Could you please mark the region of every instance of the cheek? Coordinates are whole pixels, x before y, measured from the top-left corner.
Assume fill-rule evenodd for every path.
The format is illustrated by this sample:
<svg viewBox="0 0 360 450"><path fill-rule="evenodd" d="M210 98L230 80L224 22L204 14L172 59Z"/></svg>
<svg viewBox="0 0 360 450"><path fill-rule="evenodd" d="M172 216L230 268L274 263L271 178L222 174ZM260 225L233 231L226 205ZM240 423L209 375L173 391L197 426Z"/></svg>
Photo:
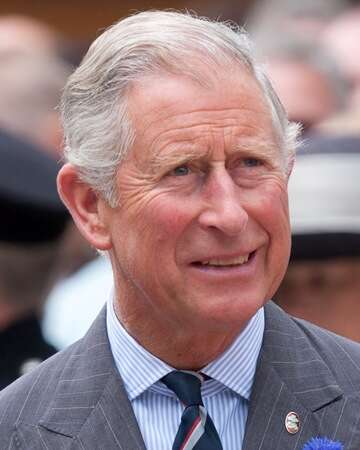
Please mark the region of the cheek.
<svg viewBox="0 0 360 450"><path fill-rule="evenodd" d="M249 206L248 211L267 232L271 235L279 233L282 234L290 234L288 199L286 187L281 183L274 182L268 184L258 191L248 203Z"/></svg>
<svg viewBox="0 0 360 450"><path fill-rule="evenodd" d="M269 296L272 296L284 274L287 266L290 255L291 243L291 234L288 210L288 200L286 187L279 183L273 183L266 186L266 188L258 198L256 206L256 211L253 216L254 218L268 236L268 244L266 258L265 260L270 274L273 279L269 292Z"/></svg>
<svg viewBox="0 0 360 450"><path fill-rule="evenodd" d="M290 230L289 213L287 195L286 193L279 191L274 193L274 195L267 197L262 206L264 213L265 218L269 228L270 233L283 235L284 234L290 236Z"/></svg>
<svg viewBox="0 0 360 450"><path fill-rule="evenodd" d="M265 265L268 276L269 283L267 293L267 298L271 298L276 291L285 273L290 255L291 243L291 235L288 211L287 189L276 184L266 189L266 194L262 198L260 207L261 215L261 225L267 234L269 239L269 243L266 254L265 261Z"/></svg>
<svg viewBox="0 0 360 450"><path fill-rule="evenodd" d="M178 201L173 198L169 199L165 197L161 198L158 198L156 202L149 204L144 212L145 225L147 228L151 240L156 242L156 245L166 243L174 246L174 242L180 236L192 219L192 214L190 208L187 209L185 201Z"/></svg>

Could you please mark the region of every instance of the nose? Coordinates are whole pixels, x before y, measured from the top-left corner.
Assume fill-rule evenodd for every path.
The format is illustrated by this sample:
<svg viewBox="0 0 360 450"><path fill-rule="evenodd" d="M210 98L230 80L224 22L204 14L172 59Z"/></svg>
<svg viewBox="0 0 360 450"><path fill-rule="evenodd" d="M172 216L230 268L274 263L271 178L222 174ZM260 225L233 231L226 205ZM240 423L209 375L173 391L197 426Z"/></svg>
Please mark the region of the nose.
<svg viewBox="0 0 360 450"><path fill-rule="evenodd" d="M229 236L235 236L244 230L248 222L249 217L247 212L244 208L241 199L241 189L233 180L225 167L218 170L215 170L209 175L202 191L204 206L198 218L199 223L202 228L208 229L210 228L219 230Z"/></svg>

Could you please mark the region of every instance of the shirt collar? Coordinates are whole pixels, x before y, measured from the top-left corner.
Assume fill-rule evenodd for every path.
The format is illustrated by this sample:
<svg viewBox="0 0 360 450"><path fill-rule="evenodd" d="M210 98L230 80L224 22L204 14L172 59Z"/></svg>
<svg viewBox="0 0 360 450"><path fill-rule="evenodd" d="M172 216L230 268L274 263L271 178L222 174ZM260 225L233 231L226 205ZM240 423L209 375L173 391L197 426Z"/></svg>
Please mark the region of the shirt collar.
<svg viewBox="0 0 360 450"><path fill-rule="evenodd" d="M136 340L129 335L117 318L113 306L113 299L112 295L107 304L107 329L111 350L118 370L123 380L130 401L135 399L163 377L174 369L141 346ZM223 384L245 398L249 399L254 378L258 356L261 347L264 329L264 312L262 307L252 318L244 329L228 349L216 359L207 365L201 372Z"/></svg>
<svg viewBox="0 0 360 450"><path fill-rule="evenodd" d="M131 401L144 392L163 377L174 369L149 352L138 343L125 329L117 318L113 306L113 300L112 295L107 304L107 331L111 349L115 362L117 368L122 378L128 396Z"/></svg>
<svg viewBox="0 0 360 450"><path fill-rule="evenodd" d="M202 372L206 375L218 381L249 401L256 370L257 362L263 339L265 321L263 308L261 308L250 320L245 328L236 338L229 348L213 361L203 368Z"/></svg>

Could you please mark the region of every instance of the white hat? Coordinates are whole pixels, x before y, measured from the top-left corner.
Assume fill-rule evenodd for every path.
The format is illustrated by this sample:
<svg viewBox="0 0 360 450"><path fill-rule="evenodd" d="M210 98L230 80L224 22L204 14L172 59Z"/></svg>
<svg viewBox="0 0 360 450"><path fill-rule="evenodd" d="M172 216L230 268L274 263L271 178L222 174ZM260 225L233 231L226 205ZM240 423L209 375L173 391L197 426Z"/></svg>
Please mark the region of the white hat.
<svg viewBox="0 0 360 450"><path fill-rule="evenodd" d="M323 254L325 249L327 257L343 255L354 252L360 255L360 250L356 248L356 243L360 238L360 136L344 137L334 137L314 136L309 138L298 154L294 169L289 181L289 192L290 216L294 245L293 257L299 257L303 253L307 253L301 257L316 257L316 252ZM298 249L299 243L303 248Z"/></svg>

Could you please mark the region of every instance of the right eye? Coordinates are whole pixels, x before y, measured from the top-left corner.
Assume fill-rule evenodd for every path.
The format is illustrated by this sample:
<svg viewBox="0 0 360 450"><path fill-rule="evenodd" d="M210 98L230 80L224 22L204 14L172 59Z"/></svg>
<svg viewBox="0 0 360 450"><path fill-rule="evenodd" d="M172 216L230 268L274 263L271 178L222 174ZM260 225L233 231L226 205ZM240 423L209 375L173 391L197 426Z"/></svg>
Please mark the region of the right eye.
<svg viewBox="0 0 360 450"><path fill-rule="evenodd" d="M191 173L191 169L186 165L181 165L177 167L170 171L169 175L173 176L177 176L177 177L181 176L185 176L190 174Z"/></svg>

